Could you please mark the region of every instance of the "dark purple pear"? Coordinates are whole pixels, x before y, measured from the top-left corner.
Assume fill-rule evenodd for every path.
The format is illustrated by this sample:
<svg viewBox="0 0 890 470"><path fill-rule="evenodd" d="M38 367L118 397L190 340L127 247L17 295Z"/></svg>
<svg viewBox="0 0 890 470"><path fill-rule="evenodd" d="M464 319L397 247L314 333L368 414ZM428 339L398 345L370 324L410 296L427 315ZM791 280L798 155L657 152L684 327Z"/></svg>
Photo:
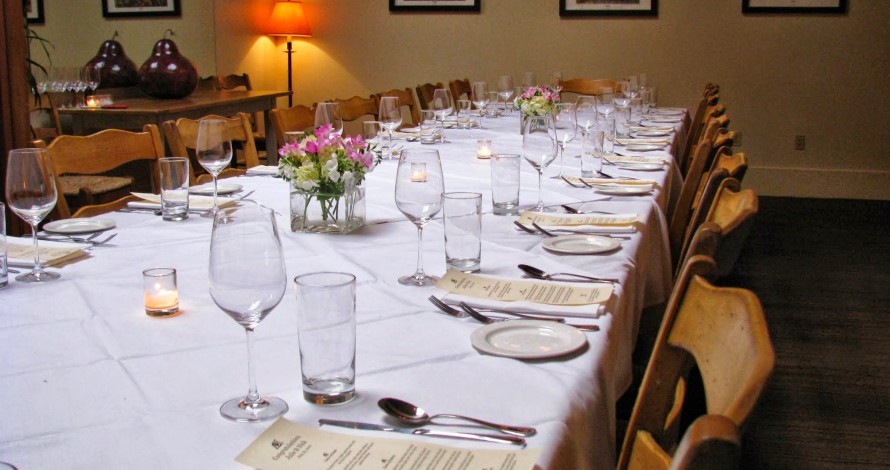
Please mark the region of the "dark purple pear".
<svg viewBox="0 0 890 470"><path fill-rule="evenodd" d="M198 71L192 62L181 54L176 45L172 40L165 38L156 42L150 56L141 67L139 71L139 88L146 94L153 97L174 99L187 96L193 92L197 86L198 80Z"/></svg>
<svg viewBox="0 0 890 470"><path fill-rule="evenodd" d="M100 83L98 88L105 88L135 86L138 82L138 73L136 65L125 53L121 44L116 40L117 32L115 32L114 36L109 40L104 41L100 47L97 54L85 65L100 69Z"/></svg>

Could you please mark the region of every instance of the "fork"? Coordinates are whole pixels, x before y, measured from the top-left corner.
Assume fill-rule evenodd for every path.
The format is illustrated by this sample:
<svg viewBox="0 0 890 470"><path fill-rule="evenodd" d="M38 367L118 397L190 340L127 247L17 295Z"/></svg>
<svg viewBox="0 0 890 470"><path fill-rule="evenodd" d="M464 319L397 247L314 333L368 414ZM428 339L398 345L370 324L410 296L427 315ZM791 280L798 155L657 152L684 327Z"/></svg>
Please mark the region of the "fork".
<svg viewBox="0 0 890 470"><path fill-rule="evenodd" d="M445 303L440 299L432 295L427 299L446 314L459 318L465 318L471 315L466 311L457 309ZM485 311L492 313L499 313L517 316L521 318L538 320L553 321L561 323L565 323L565 319L558 317L540 317L514 312L505 310L493 309L480 309L475 312Z"/></svg>
<svg viewBox="0 0 890 470"><path fill-rule="evenodd" d="M488 324L498 322L515 320L515 318L497 318L484 315L467 304L461 301L460 305L463 310L469 315L481 323ZM599 331L599 326L594 324L575 324L565 323L564 319L560 318L561 322L581 330L592 331ZM555 319L547 318L527 318L527 315L520 318L546 320L552 321ZM516 311L511 313L512 314L517 315Z"/></svg>
<svg viewBox="0 0 890 470"><path fill-rule="evenodd" d="M561 180L562 179L568 184L573 187L578 188L591 187L588 185L584 186L574 183L564 176L560 176ZM583 184L583 180L581 180L582 182Z"/></svg>
<svg viewBox="0 0 890 470"><path fill-rule="evenodd" d="M87 243L93 246L98 246L103 245L115 237L116 237L117 233L113 233L106 238L101 240L94 240L103 232L97 232L86 238L80 237L75 237L67 235L57 235L53 234L49 235L38 235L38 239L53 241L79 243Z"/></svg>
<svg viewBox="0 0 890 470"><path fill-rule="evenodd" d="M592 210L586 211L582 211L568 205L564 204L560 206L569 213L576 214L602 214L613 215L615 212L600 211Z"/></svg>

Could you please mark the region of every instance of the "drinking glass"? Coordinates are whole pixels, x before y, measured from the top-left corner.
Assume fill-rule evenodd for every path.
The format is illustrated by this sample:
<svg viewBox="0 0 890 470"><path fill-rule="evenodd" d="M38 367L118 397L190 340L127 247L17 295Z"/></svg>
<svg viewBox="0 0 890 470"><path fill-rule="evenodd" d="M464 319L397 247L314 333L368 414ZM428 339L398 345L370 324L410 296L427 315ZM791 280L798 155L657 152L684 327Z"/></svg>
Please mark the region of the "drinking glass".
<svg viewBox="0 0 890 470"><path fill-rule="evenodd" d="M514 88L512 76L508 75L503 75L499 78L498 87L498 94L500 98L504 101L505 107L505 111L509 112L513 107L508 105L509 100L513 97L514 93Z"/></svg>
<svg viewBox="0 0 890 470"><path fill-rule="evenodd" d="M483 81L472 82L472 100L474 104L480 112L479 128L483 129L483 119L485 112L485 108L489 101L489 95L487 83Z"/></svg>
<svg viewBox="0 0 890 470"><path fill-rule="evenodd" d="M440 140L444 142L444 119L452 113L454 104L451 92L447 89L444 88L434 89L432 100L430 107L434 112L441 125Z"/></svg>
<svg viewBox="0 0 890 470"><path fill-rule="evenodd" d="M401 154L397 171L395 186L395 201L398 208L407 218L417 226L418 242L416 273L398 278L399 284L414 286L426 286L434 284L438 279L424 273L422 255L422 234L423 228L441 209L443 204L444 182L440 159L438 151L434 149L404 149Z"/></svg>
<svg viewBox="0 0 890 470"><path fill-rule="evenodd" d="M287 282L283 251L272 211L253 203L217 211L211 234L209 272L210 294L217 306L246 329L249 388L247 396L230 400L221 406L220 413L225 418L239 422L253 422L269 420L282 415L289 409L287 403L276 397L261 397L257 391L253 358L253 333L255 328L279 303L285 291Z"/></svg>
<svg viewBox="0 0 890 470"><path fill-rule="evenodd" d="M457 100L457 121L458 127L463 129L467 129L471 127L471 108L472 108L470 100Z"/></svg>
<svg viewBox="0 0 890 470"><path fill-rule="evenodd" d="M213 198L213 206L210 211L202 215L202 217L214 217L219 210L217 202L218 192L218 175L231 162L233 151L227 127L227 121L220 119L200 119L195 150L198 163L212 176L214 185Z"/></svg>
<svg viewBox="0 0 890 470"><path fill-rule="evenodd" d="M317 104L315 119L315 129L317 129L323 125L327 124L331 124L331 136L336 135L342 135L343 129L343 122L339 104L334 102L323 102Z"/></svg>
<svg viewBox="0 0 890 470"><path fill-rule="evenodd" d="M544 206L541 187L544 169L555 159L557 151L557 140L552 118L549 114L544 116L530 116L526 118L523 129L523 157L538 171L538 203L531 210L539 212L553 211Z"/></svg>
<svg viewBox="0 0 890 470"><path fill-rule="evenodd" d="M10 150L6 170L5 194L7 203L12 211L31 225L34 254L34 267L30 272L17 275L16 280L22 282L43 282L60 278L60 273L46 271L41 267L38 247L37 224L55 207L57 200L57 191L51 162L45 149L25 148Z"/></svg>
<svg viewBox="0 0 890 470"><path fill-rule="evenodd" d="M385 149L390 149L392 145L393 135L394 130L401 125L402 121L399 100L397 97L381 97L380 101L378 117L382 127L388 131L388 140ZM386 154L391 154L391 152L383 152Z"/></svg>
<svg viewBox="0 0 890 470"><path fill-rule="evenodd" d="M594 96L582 95L577 98L575 105L576 123L581 132L582 136L587 134L595 123L597 118L596 103L596 99Z"/></svg>
<svg viewBox="0 0 890 470"><path fill-rule="evenodd" d="M574 139L577 127L576 120L576 109L574 103L558 103L553 111L553 124L559 149L560 170L558 175L553 178L562 178L565 167L564 162L564 153L566 145Z"/></svg>

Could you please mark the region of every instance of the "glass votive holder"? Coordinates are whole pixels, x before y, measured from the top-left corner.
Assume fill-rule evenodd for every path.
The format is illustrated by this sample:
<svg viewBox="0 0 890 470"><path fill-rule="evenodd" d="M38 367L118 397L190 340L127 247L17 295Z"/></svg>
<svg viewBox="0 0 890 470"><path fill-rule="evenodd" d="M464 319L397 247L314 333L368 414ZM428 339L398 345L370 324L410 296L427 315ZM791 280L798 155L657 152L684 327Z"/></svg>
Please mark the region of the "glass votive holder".
<svg viewBox="0 0 890 470"><path fill-rule="evenodd" d="M98 108L104 106L108 106L114 104L111 95L107 94L99 94L97 95L88 95L86 98L84 103L86 107L91 108Z"/></svg>
<svg viewBox="0 0 890 470"><path fill-rule="evenodd" d="M177 284L176 271L174 268L151 268L143 271L143 279L144 301L145 311L147 315L155 317L163 317L175 315L179 313L179 297Z"/></svg>
<svg viewBox="0 0 890 470"><path fill-rule="evenodd" d="M490 159L492 152L491 139L477 139L476 153L477 159Z"/></svg>
<svg viewBox="0 0 890 470"><path fill-rule="evenodd" d="M420 162L411 162L411 171L410 180L413 182L427 182L426 163Z"/></svg>

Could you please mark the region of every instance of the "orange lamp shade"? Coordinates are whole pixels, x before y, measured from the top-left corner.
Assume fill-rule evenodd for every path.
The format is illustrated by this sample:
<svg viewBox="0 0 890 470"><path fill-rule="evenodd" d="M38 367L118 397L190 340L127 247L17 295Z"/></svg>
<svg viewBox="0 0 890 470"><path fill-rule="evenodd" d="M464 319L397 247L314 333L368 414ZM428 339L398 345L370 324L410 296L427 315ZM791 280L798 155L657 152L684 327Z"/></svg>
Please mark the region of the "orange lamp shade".
<svg viewBox="0 0 890 470"><path fill-rule="evenodd" d="M311 37L311 31L303 7L302 3L297 1L282 0L276 2L271 15L266 25L266 30L267 34L274 35L307 37Z"/></svg>

